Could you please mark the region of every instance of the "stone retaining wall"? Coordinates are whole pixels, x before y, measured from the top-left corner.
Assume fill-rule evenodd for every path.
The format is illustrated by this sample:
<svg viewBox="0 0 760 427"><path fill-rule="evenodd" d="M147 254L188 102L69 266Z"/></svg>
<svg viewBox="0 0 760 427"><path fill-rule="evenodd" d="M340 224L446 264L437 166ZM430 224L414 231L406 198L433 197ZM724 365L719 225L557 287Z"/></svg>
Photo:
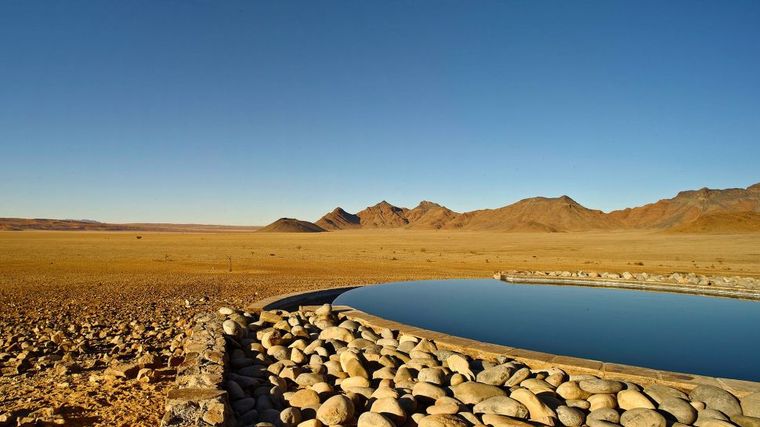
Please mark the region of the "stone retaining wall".
<svg viewBox="0 0 760 427"><path fill-rule="evenodd" d="M561 284L578 286L605 287L690 294L756 300L760 300L760 280L750 277L740 277L710 276L674 273L669 275L662 275L642 273L610 273L555 271L522 271L512 270L496 272L493 277L506 282L556 285Z"/></svg>
<svg viewBox="0 0 760 427"><path fill-rule="evenodd" d="M760 392L760 383L756 382L705 376L659 370L574 357L558 355L482 342L424 329L378 317L349 307L340 307L345 317L373 328L386 328L434 341L442 348L460 352L473 357L492 360L504 355L536 368L557 367L571 373L584 374L592 373L603 378L625 381L634 381L646 384L661 384L686 390L690 390L700 385L711 385L726 389L738 397ZM264 310L283 309L290 307L302 297L311 304L323 303L352 288L333 288L326 290L302 292L260 300L246 307L247 312L256 313Z"/></svg>
<svg viewBox="0 0 760 427"><path fill-rule="evenodd" d="M185 360L177 367L176 387L168 392L165 413L161 425L167 427L192 426L236 426L229 404L227 393L223 386L228 359L222 327L222 318L214 314L199 314L193 321L191 332L184 344Z"/></svg>
<svg viewBox="0 0 760 427"><path fill-rule="evenodd" d="M449 336L381 319L347 307L319 306L302 306L296 311L276 310L277 301L269 300L249 307L255 321L241 328L249 334L238 335L233 328L225 328L225 332L235 335L242 346L231 351L231 365L251 384L228 384L234 408L242 425L261 427L320 427L330 425L356 425L360 427L468 427L486 425L493 427L582 427L684 427L688 425L703 427L757 427L760 423L760 383L726 382L699 377L669 378L658 375L648 377L638 372L624 372L628 367L562 365L552 354L542 361L543 353L529 352Z"/></svg>
<svg viewBox="0 0 760 427"><path fill-rule="evenodd" d="M342 293L354 287L344 287L282 295L258 301L248 306L245 312L222 308L219 313L199 315L194 320L192 332L184 345L185 360L178 368L176 386L167 396L166 413L161 426L238 426L238 421L232 408L225 381L236 377L231 368L235 361L230 363L230 351L241 352L238 340L225 338L225 333L232 338L237 332L231 323L246 324L258 318L260 313L278 309L287 310L316 310L315 304L329 303ZM486 361L498 361L507 357L536 370L558 368L572 375L590 374L600 378L638 383L642 385L653 384L674 387L688 392L701 385L715 386L728 391L740 399L760 400L760 383L677 373L550 354L485 343L423 329L380 318L349 307L334 307L341 317L377 331L387 329L434 342L440 349L455 352ZM235 411L239 412L240 400L235 400ZM499 279L508 279L499 273ZM241 316L238 322L234 316Z"/></svg>

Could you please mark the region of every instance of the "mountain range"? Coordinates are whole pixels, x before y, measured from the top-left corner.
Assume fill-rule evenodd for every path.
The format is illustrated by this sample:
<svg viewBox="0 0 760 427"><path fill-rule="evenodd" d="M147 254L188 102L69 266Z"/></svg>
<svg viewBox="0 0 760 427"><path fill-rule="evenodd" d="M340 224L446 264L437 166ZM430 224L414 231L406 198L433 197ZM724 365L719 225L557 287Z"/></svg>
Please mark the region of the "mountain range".
<svg viewBox="0 0 760 427"><path fill-rule="evenodd" d="M111 224L88 220L29 219L19 218L0 218L0 230L160 231L210 232L249 231L272 232L317 232L362 229L403 229L520 232L558 232L637 229L687 233L725 233L760 232L760 183L744 188L714 189L705 188L680 192L674 197L637 207L607 212L586 208L568 196L527 198L501 208L458 212L436 203L423 201L413 208L398 207L384 201L353 214L339 207L326 214L313 223L292 218L282 218L265 227L204 225L200 224L149 224L145 223Z"/></svg>
<svg viewBox="0 0 760 427"><path fill-rule="evenodd" d="M568 196L527 198L503 207L459 213L431 201L423 201L413 208L398 207L384 201L353 214L339 207L326 214L313 223L290 219L278 219L276 230L264 228L260 231L333 231L355 229L393 229L397 228L521 232L557 232L603 230L648 229L675 232L737 232L760 231L760 183L744 188L716 189L703 188L698 190L680 192L674 197L638 207L618 210L607 213L585 207Z"/></svg>

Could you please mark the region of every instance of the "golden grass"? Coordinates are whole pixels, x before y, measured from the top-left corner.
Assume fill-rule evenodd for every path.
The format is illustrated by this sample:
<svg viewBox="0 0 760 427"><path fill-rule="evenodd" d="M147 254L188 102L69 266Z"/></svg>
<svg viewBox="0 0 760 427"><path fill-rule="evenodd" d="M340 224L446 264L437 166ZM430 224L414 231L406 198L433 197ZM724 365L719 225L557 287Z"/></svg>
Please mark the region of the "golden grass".
<svg viewBox="0 0 760 427"><path fill-rule="evenodd" d="M686 271L710 274L743 275L760 275L760 234L720 235L679 235L649 232L507 233L390 230L380 231L359 230L324 233L145 233L121 232L0 232L0 278L37 276L65 278L69 276L150 276L170 279L175 275L257 277L305 277L365 280L376 278L488 277L493 271L503 269L534 269L661 272ZM232 261L232 272L229 272L229 256Z"/></svg>

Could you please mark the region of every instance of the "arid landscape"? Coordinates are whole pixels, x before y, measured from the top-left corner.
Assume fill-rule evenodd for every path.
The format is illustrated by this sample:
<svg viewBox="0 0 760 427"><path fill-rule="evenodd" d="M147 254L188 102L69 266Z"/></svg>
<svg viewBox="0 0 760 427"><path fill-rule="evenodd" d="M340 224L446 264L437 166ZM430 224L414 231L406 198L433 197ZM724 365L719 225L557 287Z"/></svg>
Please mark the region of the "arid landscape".
<svg viewBox="0 0 760 427"><path fill-rule="evenodd" d="M142 224L121 225L51 220L1 220L0 224L8 231L0 233L0 345L0 362L4 365L0 388L2 412L20 418L44 415L65 418L67 423L113 425L156 424L162 413L166 387L172 383L172 363L183 356L177 350L188 321L199 312L212 311L222 305L243 306L258 299L282 293L340 285L367 284L416 279L489 277L497 270L567 270L664 273L683 272L711 275L760 277L760 233L753 233L760 205L758 185L746 189L692 191L646 206L607 214L586 209L567 197L527 199L500 209L459 214L427 201L413 210L398 208L384 202L353 215L339 208L314 223L285 218L256 232L257 228ZM135 371L128 375L112 370L120 363L134 363L142 357L149 359L138 379ZM326 228L334 232L313 233Z"/></svg>
<svg viewBox="0 0 760 427"><path fill-rule="evenodd" d="M0 427L102 426L227 427L760 427L760 367L751 356L760 352L760 129L757 118L760 107L760 1L529 2L512 0L479 2L125 1L96 2L0 1L0 293Z"/></svg>
<svg viewBox="0 0 760 427"><path fill-rule="evenodd" d="M484 278L501 269L546 269L631 272L689 272L760 277L760 234L676 234L648 231L545 233L517 233L399 230L356 230L327 233L198 233L34 231L0 233L0 302L3 375L0 381L0 408L7 413L27 414L37 409L65 416L68 425L155 425L162 415L165 391L173 379L168 365L174 352L172 341L181 338L183 326L194 314L227 305L243 306L257 299L281 293L339 285L376 283L400 280L465 277ZM122 378L106 371L117 360L132 362L148 352L158 358L151 379ZM13 370L20 351L29 351L28 361L17 371ZM60 345L70 340L74 349L62 351ZM73 358L65 363L57 359L65 353Z"/></svg>

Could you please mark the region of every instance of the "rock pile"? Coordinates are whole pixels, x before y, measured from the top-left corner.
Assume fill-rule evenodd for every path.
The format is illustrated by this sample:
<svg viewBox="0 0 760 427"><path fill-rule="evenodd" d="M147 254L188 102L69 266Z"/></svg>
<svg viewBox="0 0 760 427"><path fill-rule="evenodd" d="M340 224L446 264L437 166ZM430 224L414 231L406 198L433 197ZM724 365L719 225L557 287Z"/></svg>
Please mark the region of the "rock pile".
<svg viewBox="0 0 760 427"><path fill-rule="evenodd" d="M303 308L298 311L264 311L258 316L223 308L223 330L227 340L229 367L224 385L237 423L242 426L316 427L340 425L377 426L462 427L488 425L495 427L565 426L570 427L663 427L693 425L701 427L760 427L760 405L755 395L741 401L725 390L710 386L700 386L688 393L661 385L642 385L599 378L592 375L571 375L557 368L535 369L503 356L493 361L474 359L466 355L439 348L434 342L392 330L368 328L325 305L318 308Z"/></svg>
<svg viewBox="0 0 760 427"><path fill-rule="evenodd" d="M176 378L176 388L168 392L165 413L161 425L166 427L195 425L230 425L231 419L227 395L222 387L227 366L226 343L222 332L228 330L228 323L238 324L231 320L226 320L223 324L212 315L200 314L193 319L192 326L182 347L184 356L182 363L177 367ZM219 313L223 316L243 317L228 309L222 309ZM248 320L242 320L243 324Z"/></svg>

